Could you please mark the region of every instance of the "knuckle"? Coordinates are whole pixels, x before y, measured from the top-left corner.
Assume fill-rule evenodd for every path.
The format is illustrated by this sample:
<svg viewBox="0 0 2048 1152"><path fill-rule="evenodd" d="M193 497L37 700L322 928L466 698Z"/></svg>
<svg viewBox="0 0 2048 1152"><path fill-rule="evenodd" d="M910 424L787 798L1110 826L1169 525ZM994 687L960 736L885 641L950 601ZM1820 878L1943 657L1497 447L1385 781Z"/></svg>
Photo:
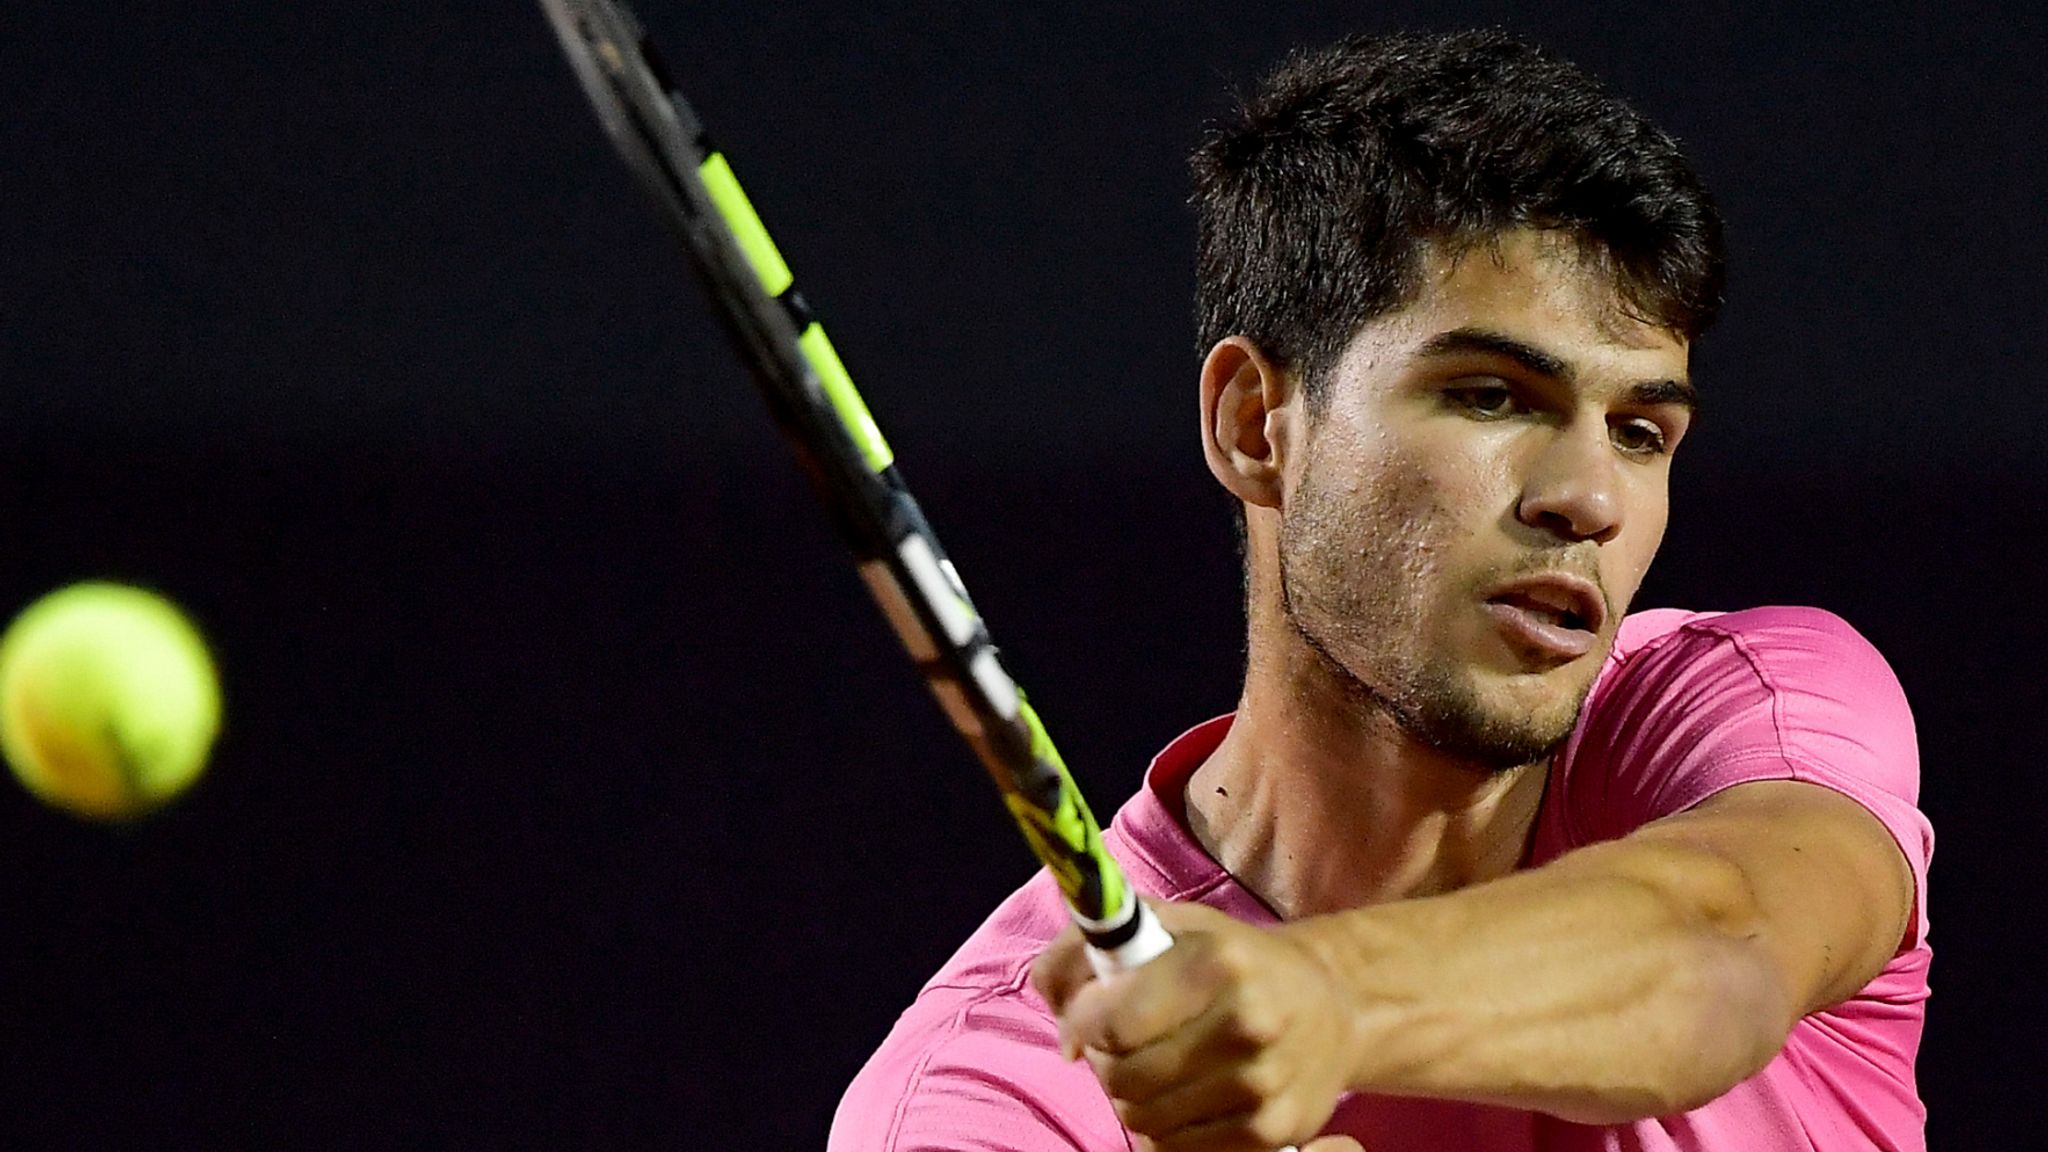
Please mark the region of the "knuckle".
<svg viewBox="0 0 2048 1152"><path fill-rule="evenodd" d="M1249 1134L1264 1146L1276 1147L1295 1137L1299 1121L1298 1111L1290 1100L1281 1098L1268 1101L1252 1114L1248 1126Z"/></svg>
<svg viewBox="0 0 2048 1152"><path fill-rule="evenodd" d="M1069 998L1078 986L1069 976L1065 958L1055 951L1049 951L1039 956L1032 964L1030 974L1030 984L1047 1003L1056 1008Z"/></svg>
<svg viewBox="0 0 2048 1152"><path fill-rule="evenodd" d="M1264 997L1244 996L1235 1002L1232 1023L1232 1034L1241 1044L1250 1049L1262 1049L1278 1042L1286 1031L1284 1018L1274 1005Z"/></svg>
<svg viewBox="0 0 2048 1152"><path fill-rule="evenodd" d="M1215 963L1231 980L1240 981L1256 972L1261 966L1258 951L1253 945L1254 938L1243 934L1233 934L1226 937L1216 938L1212 948L1212 955Z"/></svg>
<svg viewBox="0 0 2048 1152"><path fill-rule="evenodd" d="M1048 953L1038 957L1031 965L1029 981L1033 989L1050 1004L1054 999L1055 984L1050 957Z"/></svg>
<svg viewBox="0 0 2048 1152"><path fill-rule="evenodd" d="M1161 1127L1156 1110L1144 1103L1113 1098L1112 1103L1120 1124L1129 1131L1150 1137L1159 1137L1167 1134Z"/></svg>
<svg viewBox="0 0 2048 1152"><path fill-rule="evenodd" d="M1272 1060L1253 1060L1241 1066L1236 1076L1238 1086L1246 1096L1253 1100L1264 1101L1276 1095L1284 1085L1284 1075Z"/></svg>
<svg viewBox="0 0 2048 1152"><path fill-rule="evenodd" d="M1149 1081L1132 1061L1104 1053L1089 1052L1088 1060L1105 1092L1114 1099L1133 1101L1141 1100L1148 1095Z"/></svg>
<svg viewBox="0 0 2048 1152"><path fill-rule="evenodd" d="M1131 1052L1142 1046L1150 1037L1140 1012L1120 1005L1117 1010L1113 1010L1103 1018L1100 1034L1107 1051L1120 1054Z"/></svg>
<svg viewBox="0 0 2048 1152"><path fill-rule="evenodd" d="M1128 1131L1141 1134L1150 1134L1145 1124L1145 1108L1139 1104L1113 1097L1111 1103L1119 1125Z"/></svg>

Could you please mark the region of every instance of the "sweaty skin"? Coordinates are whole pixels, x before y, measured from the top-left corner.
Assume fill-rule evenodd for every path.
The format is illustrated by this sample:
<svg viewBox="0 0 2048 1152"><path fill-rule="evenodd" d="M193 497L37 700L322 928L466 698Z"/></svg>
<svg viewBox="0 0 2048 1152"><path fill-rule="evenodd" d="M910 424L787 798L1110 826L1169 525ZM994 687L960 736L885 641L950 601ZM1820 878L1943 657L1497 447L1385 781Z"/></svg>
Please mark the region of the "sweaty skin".
<svg viewBox="0 0 2048 1152"><path fill-rule="evenodd" d="M1417 299L1357 332L1313 406L1300 380L1242 337L1222 340L1204 361L1201 395L1205 453L1212 472L1247 508L1249 663L1235 725L1186 789L1189 828L1212 856L1288 923L1260 929L1193 905L1160 908L1177 945L1144 968L1095 982L1071 931L1040 957L1033 981L1060 1018L1063 1044L1092 1065L1126 1126L1173 1152L1271 1148L1314 1135L1345 1090L1481 1101L1600 1124L1682 1112L1720 1094L1770 1061L1799 1017L1854 994L1895 950L1911 909L1912 874L1884 826L1846 796L1788 780L1744 783L1631 834L1520 872L1551 753L1566 738L1666 528L1671 457L1693 416L1685 341L1628 313L1603 270L1553 234L1523 231L1429 258ZM1548 576L1579 583L1594 632L1563 648L1503 625L1497 600L1510 582Z"/></svg>

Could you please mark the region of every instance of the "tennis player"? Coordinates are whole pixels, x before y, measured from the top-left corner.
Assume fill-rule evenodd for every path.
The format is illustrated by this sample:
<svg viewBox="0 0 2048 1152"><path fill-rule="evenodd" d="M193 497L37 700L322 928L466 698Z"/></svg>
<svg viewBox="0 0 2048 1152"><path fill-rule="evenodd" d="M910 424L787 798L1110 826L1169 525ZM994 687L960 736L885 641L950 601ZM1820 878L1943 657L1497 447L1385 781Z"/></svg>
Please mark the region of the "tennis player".
<svg viewBox="0 0 2048 1152"><path fill-rule="evenodd" d="M1919 810L1914 724L1894 674L1844 621L1812 607L1626 613L1665 532L1671 471L1698 404L1687 361L1722 298L1722 240L1715 207L1673 140L1575 68L1501 33L1350 40L1287 60L1197 153L1201 433L1209 471L1243 506L1249 653L1239 707L1166 746L1107 836L1177 942L1137 971L1096 980L1046 875L1015 892L927 985L846 1093L832 1131L833 1152L1156 1148L1182 1152L1308 1147L1396 1152L1922 1150L1925 1142L1913 1066L1929 987L1925 883L1932 833Z"/></svg>

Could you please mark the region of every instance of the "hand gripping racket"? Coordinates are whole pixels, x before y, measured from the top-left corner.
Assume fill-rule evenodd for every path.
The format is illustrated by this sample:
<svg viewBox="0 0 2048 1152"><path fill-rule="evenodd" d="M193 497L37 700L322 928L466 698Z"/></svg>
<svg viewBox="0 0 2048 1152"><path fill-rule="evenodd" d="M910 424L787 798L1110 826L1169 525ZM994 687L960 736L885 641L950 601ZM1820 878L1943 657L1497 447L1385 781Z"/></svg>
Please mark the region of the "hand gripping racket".
<svg viewBox="0 0 2048 1152"><path fill-rule="evenodd" d="M1168 949L1172 939L1133 893L1040 719L1001 664L984 622L898 471L887 443L757 213L626 5L615 0L540 0L586 93L615 145L685 248L767 403L856 558L867 586L953 724L985 764L1027 843L1054 877L1100 975L1137 966Z"/></svg>

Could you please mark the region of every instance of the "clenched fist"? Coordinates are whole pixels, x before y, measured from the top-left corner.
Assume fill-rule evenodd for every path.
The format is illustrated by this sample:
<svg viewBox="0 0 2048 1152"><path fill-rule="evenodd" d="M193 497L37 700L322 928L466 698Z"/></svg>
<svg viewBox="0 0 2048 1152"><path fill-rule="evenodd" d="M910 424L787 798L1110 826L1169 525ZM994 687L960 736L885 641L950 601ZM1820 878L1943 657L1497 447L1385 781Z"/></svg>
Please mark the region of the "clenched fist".
<svg viewBox="0 0 2048 1152"><path fill-rule="evenodd" d="M1101 981L1093 978L1079 933L1071 928L1055 940L1034 966L1033 983L1059 1018L1062 1044L1069 1058L1086 1057L1127 1129L1151 1139L1160 1152L1263 1152L1308 1140L1328 1121L1359 1057L1359 1018L1334 971L1289 928L1249 926L1198 904L1153 905L1175 942L1173 948L1142 967ZM1357 1143L1336 1136L1310 1143L1304 1152L1355 1152Z"/></svg>

